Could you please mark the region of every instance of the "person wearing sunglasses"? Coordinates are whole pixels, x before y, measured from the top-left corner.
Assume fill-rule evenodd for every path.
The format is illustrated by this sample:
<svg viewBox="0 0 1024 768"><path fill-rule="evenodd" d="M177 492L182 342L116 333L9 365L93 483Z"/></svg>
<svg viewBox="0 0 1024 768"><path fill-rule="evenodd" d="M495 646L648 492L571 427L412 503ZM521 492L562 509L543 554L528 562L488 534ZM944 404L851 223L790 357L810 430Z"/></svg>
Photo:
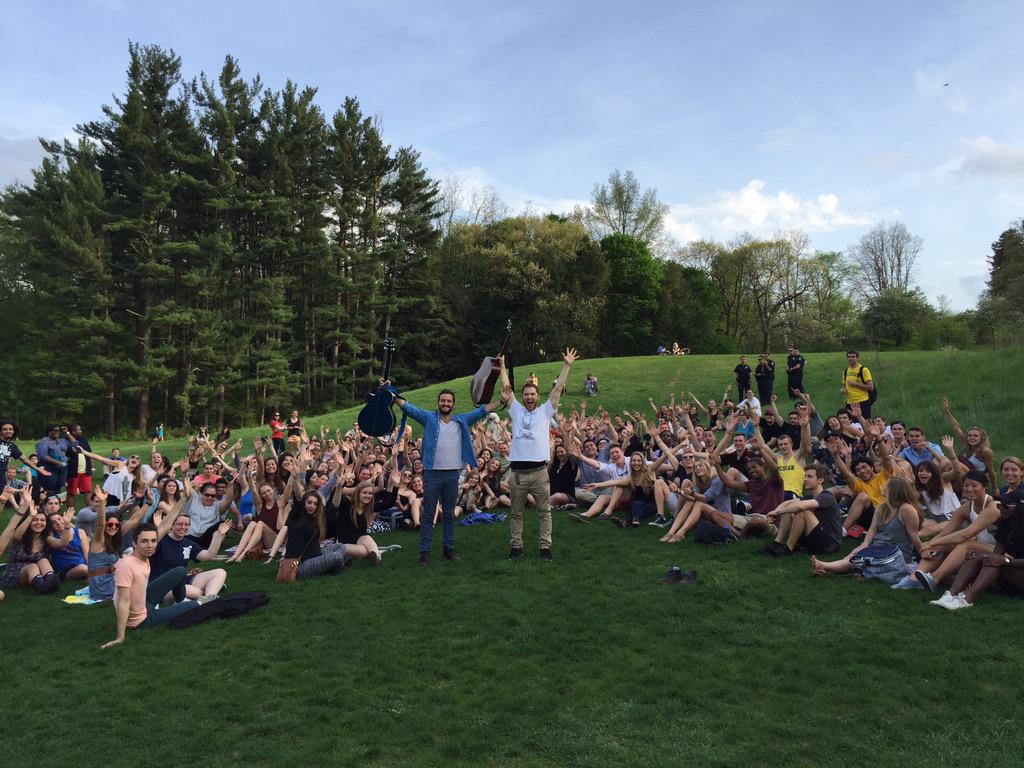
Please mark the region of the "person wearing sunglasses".
<svg viewBox="0 0 1024 768"><path fill-rule="evenodd" d="M103 523L96 522L89 546L87 579L89 583L89 595L92 600L111 600L115 593L114 572L118 561L122 558L126 543L126 537L141 524L146 508L137 506L130 518L122 521L116 512L104 513L106 498L101 489L94 489L90 502L90 508L99 511Z"/></svg>
<svg viewBox="0 0 1024 768"><path fill-rule="evenodd" d="M237 485L232 483L222 498L218 499L216 484L202 481L197 492L193 481L185 478L185 500L184 511L191 520L187 535L199 544L201 549L211 548L214 534L222 518L226 515L235 499Z"/></svg>

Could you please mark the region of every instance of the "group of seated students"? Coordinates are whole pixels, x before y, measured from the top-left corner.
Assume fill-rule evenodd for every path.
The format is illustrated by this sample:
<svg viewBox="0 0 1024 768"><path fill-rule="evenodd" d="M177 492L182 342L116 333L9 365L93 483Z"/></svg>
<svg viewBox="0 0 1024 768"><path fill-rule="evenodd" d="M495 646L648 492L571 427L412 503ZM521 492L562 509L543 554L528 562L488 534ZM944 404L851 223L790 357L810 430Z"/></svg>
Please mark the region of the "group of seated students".
<svg viewBox="0 0 1024 768"><path fill-rule="evenodd" d="M626 530L648 524L662 529L661 542L725 543L738 538L765 537L761 553L779 558L806 551L814 575L853 573L884 580L897 589L945 590L935 604L953 610L968 607L995 583L1010 591L1024 591L1024 521L1021 459L1008 455L998 464L983 428L962 429L945 398L941 407L953 433L933 444L920 427L865 415L861 402L849 402L832 414L820 415L809 394L796 389L794 406L782 417L775 394L764 407L749 389L736 405L725 390L721 404L685 393L660 405L649 399L651 418L636 411L588 413L586 400L550 423L549 502L582 524L605 519ZM422 445L409 428L389 448L381 447L357 429L310 437L303 428L289 451L276 452L267 438L256 439L247 453L242 442L193 437L186 456L172 464L154 444L149 460L95 454L76 426L66 437L67 461L98 463L108 470L101 487L68 482L65 503L52 484L37 494L40 465L30 460L22 482L15 467L6 467L0 505L14 510L0 537L0 553L8 552L0 586L53 593L64 580L85 580L92 600L118 599L118 643L127 629L165 622L221 593L231 564L252 558L271 563L279 556L297 561L298 580L347 570L355 560L382 562L374 531L419 527L426 514L436 523L441 510L424 510ZM493 413L471 428L478 467L464 467L455 514L470 514L510 506L509 424ZM0 447L13 445L16 426L0 423ZM225 567L202 570L189 565L223 559ZM858 540L854 550L839 558L845 537ZM73 504L80 492L90 494L84 507ZM229 537L238 541L223 557L220 553Z"/></svg>

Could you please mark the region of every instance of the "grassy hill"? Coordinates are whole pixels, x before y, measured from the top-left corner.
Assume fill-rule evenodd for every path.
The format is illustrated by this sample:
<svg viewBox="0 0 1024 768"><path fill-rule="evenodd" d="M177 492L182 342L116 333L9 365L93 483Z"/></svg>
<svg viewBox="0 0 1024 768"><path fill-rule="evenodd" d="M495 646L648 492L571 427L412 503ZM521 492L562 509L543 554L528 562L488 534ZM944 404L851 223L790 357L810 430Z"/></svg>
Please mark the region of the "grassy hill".
<svg viewBox="0 0 1024 768"><path fill-rule="evenodd" d="M1024 403L1015 390L1024 379L1024 354L1013 351L894 352L865 354L861 360L873 371L880 394L874 412L890 419L900 418L923 427L932 438L949 431L941 410L941 395L949 394L954 412L964 426L979 425L988 430L997 455L1024 453L1024 439L1018 426L1024 422ZM636 357L581 360L574 366L563 402L563 411L581 400L583 380L588 370L599 378L602 393L589 401L614 413L626 408L647 410L647 397L666 403L671 392L678 394L684 389L695 392L702 400L720 399L726 384L733 381L732 368L738 363L735 355L676 357ZM805 385L822 412L838 408L843 402L838 390L845 359L844 353L809 353ZM404 392L412 401L428 407L435 403L438 392L446 386L457 393L457 410L470 407L469 376L465 376L424 388ZM310 432L319 431L320 424L348 429L354 421L360 408L356 407L304 419ZM536 372L544 388L551 385L560 368L560 362L518 366L516 372L519 385L530 371ZM148 451L148 443L96 441L93 447L105 452L117 444L123 454ZM785 396L784 354L777 359L776 393ZM185 440L167 440L161 448L173 458L181 456ZM269 434L266 428L233 429L233 434L249 441L255 436ZM29 441L21 441L22 450L32 447Z"/></svg>
<svg viewBox="0 0 1024 768"><path fill-rule="evenodd" d="M344 574L291 585L275 584L271 567L247 561L228 570L231 590L266 590L273 602L254 614L181 631L159 628L131 633L125 645L101 653L98 645L114 636L111 606L75 607L15 589L0 606L0 632L6 700L4 755L10 765L36 763L45 748L47 766L78 768L102 755L104 766L135 766L140 753L174 755L175 763L249 767L304 764L319 753L327 764L371 766L586 766L766 766L959 765L1018 766L1024 749L1024 670L1015 651L1024 603L994 594L955 614L930 605L922 592L893 592L878 582L811 577L807 557L765 558L754 540L719 548L658 544L659 529L620 530L606 523L575 524L556 512L553 563L536 558L536 520L527 514L525 558L507 561L507 523L457 530L461 562L418 567L416 534L399 531L378 540L403 546L375 569L360 563ZM969 352L888 354L866 361L879 376L881 414L902 416L940 433L939 397L947 391L963 421L989 427L998 453L1019 452L1021 356ZM582 361L573 373L569 400L575 402L587 369L602 380L601 403L613 411L685 388L718 398L735 362L732 357L644 358ZM823 408L837 405L842 355L810 355L807 382ZM672 564L699 571L694 587L665 587L654 582ZM61 749L41 747L37 732L58 723ZM330 425L352 423L351 410L322 417ZM434 402L437 386L408 394L422 403ZM558 364L534 367L543 382L554 378ZM452 387L468 402L466 378Z"/></svg>

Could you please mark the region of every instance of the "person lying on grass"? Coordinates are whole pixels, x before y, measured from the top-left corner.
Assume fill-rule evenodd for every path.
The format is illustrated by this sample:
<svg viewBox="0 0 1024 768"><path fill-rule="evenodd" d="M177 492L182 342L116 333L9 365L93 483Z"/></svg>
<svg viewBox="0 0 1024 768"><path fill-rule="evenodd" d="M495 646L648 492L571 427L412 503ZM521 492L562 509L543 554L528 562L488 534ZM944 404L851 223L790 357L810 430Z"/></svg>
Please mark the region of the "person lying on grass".
<svg viewBox="0 0 1024 768"><path fill-rule="evenodd" d="M964 476L963 487L964 503L954 512L951 519L928 543L921 552L921 560L915 572L898 582L895 589L919 589L926 587L933 592L942 583L952 581L968 554L975 552L982 555L992 552L995 545L994 531L1000 517L997 503L986 491L988 479L984 472L972 470Z"/></svg>
<svg viewBox="0 0 1024 768"><path fill-rule="evenodd" d="M842 559L830 562L819 560L813 552L811 562L813 575L854 573L857 569L854 559L868 551L885 554L882 548L889 548L890 553L897 548L903 556L905 564L910 564L915 551L921 553L923 548L919 535L922 513L920 502L912 485L903 478L889 478L885 486L883 501L876 509L871 525L864 537L864 542Z"/></svg>
<svg viewBox="0 0 1024 768"><path fill-rule="evenodd" d="M979 596L997 584L1015 593L1024 593L1024 493L1015 490L1012 494L1004 495L999 502L1000 517L996 525L994 536L996 543L991 553L983 554L976 550L969 552L950 589L941 598L931 603L950 610L956 610L972 607Z"/></svg>

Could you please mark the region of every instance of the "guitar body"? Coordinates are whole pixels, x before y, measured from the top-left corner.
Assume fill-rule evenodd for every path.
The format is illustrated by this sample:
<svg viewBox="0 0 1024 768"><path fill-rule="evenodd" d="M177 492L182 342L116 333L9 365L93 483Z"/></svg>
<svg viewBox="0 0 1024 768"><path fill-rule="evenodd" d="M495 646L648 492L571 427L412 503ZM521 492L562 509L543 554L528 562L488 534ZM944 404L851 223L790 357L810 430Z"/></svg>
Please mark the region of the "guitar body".
<svg viewBox="0 0 1024 768"><path fill-rule="evenodd" d="M485 357L477 372L473 377L471 384L471 393L473 401L476 405L488 404L493 398L494 388L500 377L500 363L497 357Z"/></svg>
<svg viewBox="0 0 1024 768"><path fill-rule="evenodd" d="M470 384L471 398L477 406L492 402L495 387L500 378L500 370L501 366L499 358L505 354L510 339L512 323L510 318L507 322L507 334L497 357L485 357Z"/></svg>
<svg viewBox="0 0 1024 768"><path fill-rule="evenodd" d="M375 393L369 394L366 398L366 403L359 413L357 419L358 426L363 433L373 437L379 438L392 433L396 425L396 419L392 410L395 397L391 391L384 387L379 387ZM394 339L386 338L384 342L384 368L383 379L389 381L395 345Z"/></svg>
<svg viewBox="0 0 1024 768"><path fill-rule="evenodd" d="M396 419L392 411L394 397L391 392L384 388L379 388L376 393L369 394L366 398L366 403L358 415L357 422L360 429L363 433L373 437L381 437L392 433L396 425Z"/></svg>

